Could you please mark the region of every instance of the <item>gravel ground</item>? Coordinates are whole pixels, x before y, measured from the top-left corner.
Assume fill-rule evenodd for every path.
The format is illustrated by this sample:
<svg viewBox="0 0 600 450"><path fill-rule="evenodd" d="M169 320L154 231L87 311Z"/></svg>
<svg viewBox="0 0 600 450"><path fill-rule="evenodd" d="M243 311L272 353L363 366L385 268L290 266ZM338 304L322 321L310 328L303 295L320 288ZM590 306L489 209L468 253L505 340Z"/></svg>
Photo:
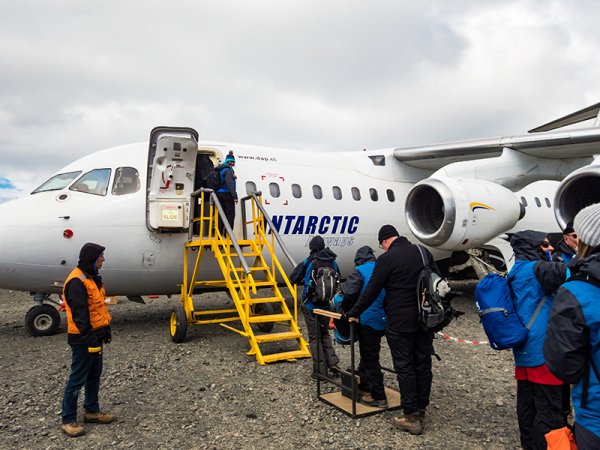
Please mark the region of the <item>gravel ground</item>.
<svg viewBox="0 0 600 450"><path fill-rule="evenodd" d="M389 421L396 412L387 412L356 420L317 400L315 382L309 378L310 360L304 360L260 366L246 353L247 344L244 338L217 325L190 327L184 344L173 344L168 335L168 316L176 298L147 299L147 306L123 300L110 308L113 319L113 343L105 347L104 372L100 395L102 408L116 415L116 422L109 425L86 424L87 435L74 439L66 437L59 429L62 394L70 365L70 352L66 340L66 324L64 319L59 333L53 336L32 338L24 329L23 318L32 304L29 294L0 290L0 447L14 449L165 448L241 448L246 449L333 448L486 449L519 448L515 408L516 385L513 378L511 353L493 351L486 345L470 345L437 338L436 349L442 360L434 362L434 383L423 436L414 436L394 430ZM484 340L485 335L478 321L472 299L473 284L466 282L454 287L465 292L465 297L455 300L455 306L467 313L444 330L450 335L471 340ZM199 297L204 303L222 306L228 302L224 294L205 294ZM336 346L344 367L350 363L350 348ZM383 345L382 364L391 368L389 350ZM385 373L386 386L398 388L393 374Z"/></svg>

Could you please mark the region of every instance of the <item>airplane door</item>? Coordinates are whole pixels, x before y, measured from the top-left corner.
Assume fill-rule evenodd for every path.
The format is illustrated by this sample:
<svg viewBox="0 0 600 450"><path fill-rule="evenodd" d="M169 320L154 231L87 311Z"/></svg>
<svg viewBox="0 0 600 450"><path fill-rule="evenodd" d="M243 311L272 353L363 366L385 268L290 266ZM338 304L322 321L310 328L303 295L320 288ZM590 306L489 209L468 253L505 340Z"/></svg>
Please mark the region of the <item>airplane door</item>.
<svg viewBox="0 0 600 450"><path fill-rule="evenodd" d="M186 232L189 227L190 201L190 196L194 189L194 175L198 145L198 133L192 128L158 127L151 130L149 145L146 221L148 228L154 232Z"/></svg>

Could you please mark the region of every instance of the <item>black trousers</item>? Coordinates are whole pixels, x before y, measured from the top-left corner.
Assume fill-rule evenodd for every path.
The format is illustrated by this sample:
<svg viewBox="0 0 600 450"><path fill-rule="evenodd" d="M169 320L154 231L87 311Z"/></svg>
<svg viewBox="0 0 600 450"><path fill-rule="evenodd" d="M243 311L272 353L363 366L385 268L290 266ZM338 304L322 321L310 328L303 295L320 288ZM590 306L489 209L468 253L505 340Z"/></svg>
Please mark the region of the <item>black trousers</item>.
<svg viewBox="0 0 600 450"><path fill-rule="evenodd" d="M566 418L563 409L563 385L554 386L535 383L525 380L517 380L517 413L521 444L525 450L536 449L547 449L545 434L554 429L560 428L566 425Z"/></svg>
<svg viewBox="0 0 600 450"><path fill-rule="evenodd" d="M361 385L365 385L366 389L370 392L372 397L377 400L382 400L386 399L383 376L379 359L381 346L381 340L385 333L383 330L377 330L369 326L361 325L359 328L359 342L360 360L359 373L361 377Z"/></svg>
<svg viewBox="0 0 600 450"><path fill-rule="evenodd" d="M217 192L216 194L219 201L225 214L227 220L231 228L233 229L235 217L235 200L233 196L230 192ZM225 233L225 226L221 220L219 224L219 229L222 235Z"/></svg>
<svg viewBox="0 0 600 450"><path fill-rule="evenodd" d="M433 335L422 330L406 333L397 332L387 329L386 335L398 381L401 397L401 406L405 415L416 413L420 409L424 409L428 406L432 382L432 363L431 356Z"/></svg>

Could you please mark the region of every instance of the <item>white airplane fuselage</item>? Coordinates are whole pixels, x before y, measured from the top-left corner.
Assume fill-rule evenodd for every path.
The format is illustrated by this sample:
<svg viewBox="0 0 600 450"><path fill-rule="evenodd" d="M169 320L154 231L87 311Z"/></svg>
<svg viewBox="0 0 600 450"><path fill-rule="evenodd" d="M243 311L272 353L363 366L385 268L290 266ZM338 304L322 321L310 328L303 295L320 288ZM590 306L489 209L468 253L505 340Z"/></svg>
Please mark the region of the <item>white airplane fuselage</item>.
<svg viewBox="0 0 600 450"><path fill-rule="evenodd" d="M0 205L0 288L45 293L60 292L64 280L77 263L79 250L85 242L94 242L106 247L102 275L109 295L178 294L182 280L184 245L188 232L152 232L147 225L148 143L140 143L117 147L94 153L70 164L57 173L79 171L83 174L95 169L111 169L111 187L118 167L133 167L139 172L140 188L135 193L114 196L109 188L104 196L71 190L70 184L61 189L40 192ZM200 143L200 147L216 149L223 158L230 148L235 152L238 197L242 198L254 187L263 193L265 208L275 224L293 258L298 262L307 256L309 239L318 234L324 237L327 245L336 253L343 277L352 269L354 256L359 247L367 244L377 250L377 231L384 224L392 224L412 241L417 242L408 228L404 213L404 200L415 183L430 175L432 171L410 167L394 160L393 149L346 153L306 152L239 145ZM545 224L549 231L558 230L551 208L544 206L517 225L522 229L529 224ZM222 277L214 260L208 258L202 266L202 279L217 279ZM543 185L541 196L552 199L557 184ZM236 237L241 237L241 216L238 204L235 228ZM450 256L450 252L432 249L436 257ZM385 164L375 163L373 156L385 157ZM280 258L286 269L292 269L281 253Z"/></svg>

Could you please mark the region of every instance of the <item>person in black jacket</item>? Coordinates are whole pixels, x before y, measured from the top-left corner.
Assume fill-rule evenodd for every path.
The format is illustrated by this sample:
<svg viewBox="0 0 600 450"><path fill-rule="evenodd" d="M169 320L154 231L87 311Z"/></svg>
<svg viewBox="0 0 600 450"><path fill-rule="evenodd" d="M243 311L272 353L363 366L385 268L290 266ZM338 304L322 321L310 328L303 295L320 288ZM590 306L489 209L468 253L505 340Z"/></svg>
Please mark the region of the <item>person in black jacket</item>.
<svg viewBox="0 0 600 450"><path fill-rule="evenodd" d="M577 252L578 244L578 237L574 230L572 224L568 224L563 230L562 234L562 238L559 242L556 250L553 254L553 260L557 261L561 261L565 263L565 264L569 264L571 260Z"/></svg>
<svg viewBox="0 0 600 450"><path fill-rule="evenodd" d="M418 247L412 244L391 225L384 225L380 230L378 236L380 247L386 252L377 259L371 279L355 305L347 314L348 318L357 318L372 304L383 289L385 289L384 309L387 316L386 338L391 351L394 368L396 372L401 396L401 405L405 415L392 418L394 427L416 435L423 433L422 423L429 400L432 382L431 357L433 335L422 328L418 322L419 311L417 289L418 277L424 266ZM432 261L432 255L425 249L427 257Z"/></svg>
<svg viewBox="0 0 600 450"><path fill-rule="evenodd" d="M111 317L106 306L106 296L99 270L104 262L104 247L93 243L86 243L81 249L77 266L66 279L63 293L65 310L68 324L68 343L71 348L72 356L71 370L65 390L62 406L62 430L70 437L76 437L85 433L84 429L77 421L77 406L80 389L85 385L84 421L105 424L113 422L113 416L100 411L98 396L103 365L102 354L102 344L110 342L112 337L110 326Z"/></svg>
<svg viewBox="0 0 600 450"><path fill-rule="evenodd" d="M235 210L235 206L238 202L238 198L236 188L236 176L234 171L235 163L235 158L232 150L230 151L222 164L214 168L214 170L219 172L220 175L221 185L215 192L223 209L227 220L233 230L236 211ZM225 225L221 222L219 225L220 234L224 235L225 231Z"/></svg>
<svg viewBox="0 0 600 450"><path fill-rule="evenodd" d="M580 211L574 219L574 230L579 238L578 254L568 266L572 276L561 286L556 295L550 315L543 350L546 365L555 376L568 383L573 384L572 399L575 415L574 432L579 450L600 449L600 204L595 204Z"/></svg>
<svg viewBox="0 0 600 450"><path fill-rule="evenodd" d="M323 238L317 235L310 240L309 245L310 255L295 267L289 278L292 283L304 285L301 298L303 314L305 319L313 365L311 377L316 380L317 374L327 375L329 370L336 376L339 372L339 358L334 349L329 331L329 318L324 316L314 314L313 309L329 309L329 304L322 305L315 303L315 293L312 285L313 275L319 267L331 267L339 274L339 268L335 259L337 255L325 245ZM321 339L317 340L317 331L319 327ZM320 357L317 360L317 349Z"/></svg>

